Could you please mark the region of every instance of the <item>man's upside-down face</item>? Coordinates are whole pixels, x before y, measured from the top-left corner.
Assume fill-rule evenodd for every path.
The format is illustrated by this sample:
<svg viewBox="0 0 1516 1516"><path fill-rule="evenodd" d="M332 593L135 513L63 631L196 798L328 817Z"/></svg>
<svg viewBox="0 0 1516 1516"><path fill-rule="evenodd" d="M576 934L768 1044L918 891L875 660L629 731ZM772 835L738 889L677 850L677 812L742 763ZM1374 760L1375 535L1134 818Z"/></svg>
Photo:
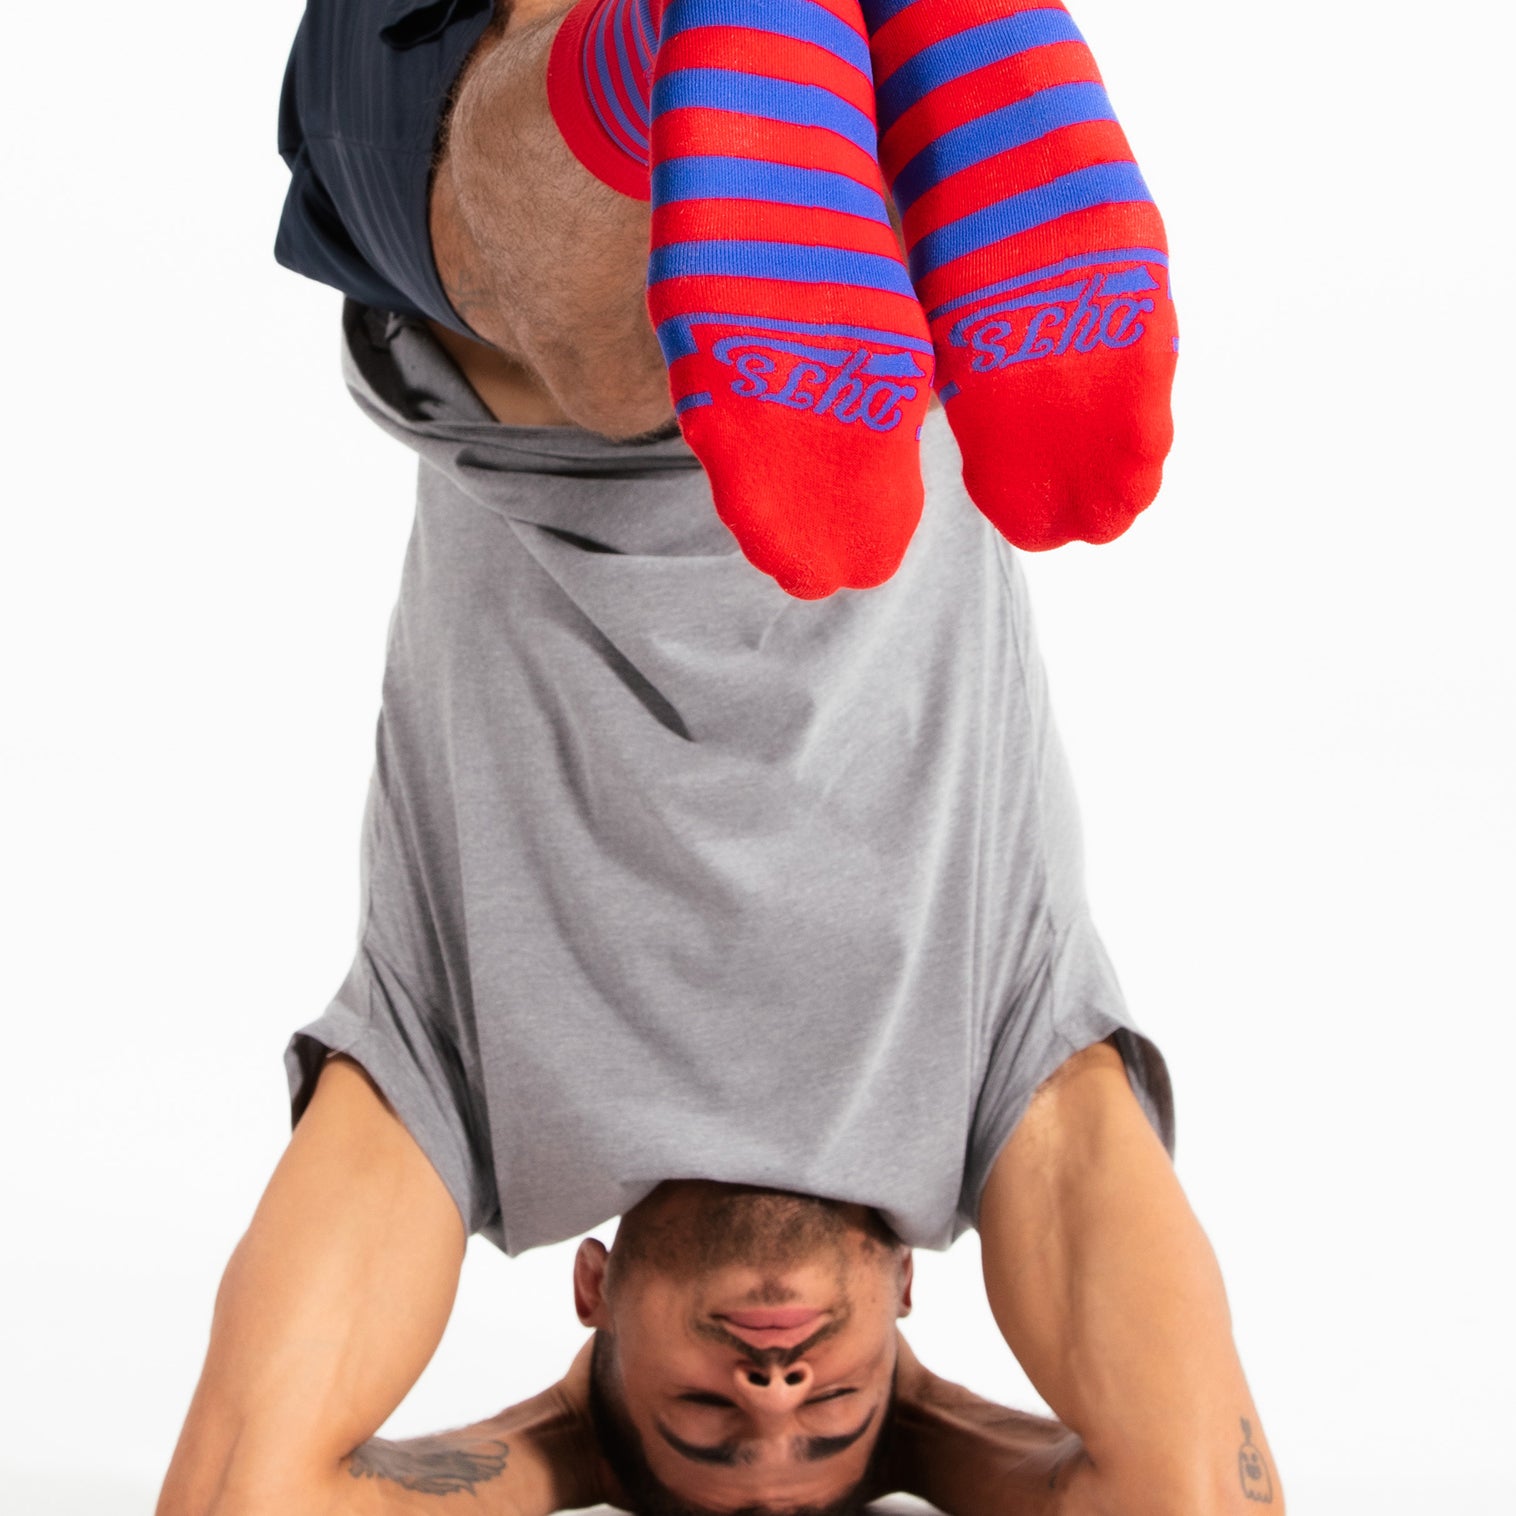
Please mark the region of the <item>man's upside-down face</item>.
<svg viewBox="0 0 1516 1516"><path fill-rule="evenodd" d="M824 1507L851 1495L865 1478L890 1411L896 1352L895 1322L910 1310L911 1254L868 1209L785 1192L694 1181L662 1184L623 1218L611 1253L593 1238L582 1243L575 1263L575 1295L581 1322L596 1329L594 1372L597 1419L613 1456L634 1506L725 1511Z"/></svg>

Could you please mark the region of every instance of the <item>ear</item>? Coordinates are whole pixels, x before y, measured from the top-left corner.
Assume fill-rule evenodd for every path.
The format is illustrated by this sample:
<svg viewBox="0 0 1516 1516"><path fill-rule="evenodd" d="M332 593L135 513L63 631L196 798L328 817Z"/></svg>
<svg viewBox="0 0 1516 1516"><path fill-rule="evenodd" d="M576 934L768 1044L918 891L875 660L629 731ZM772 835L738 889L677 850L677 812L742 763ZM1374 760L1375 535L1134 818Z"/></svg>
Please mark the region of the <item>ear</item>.
<svg viewBox="0 0 1516 1516"><path fill-rule="evenodd" d="M574 1295L577 1314L582 1325L593 1328L609 1328L612 1324L605 1296L605 1281L609 1256L605 1247L598 1239L586 1238L580 1245L576 1253L573 1273Z"/></svg>
<svg viewBox="0 0 1516 1516"><path fill-rule="evenodd" d="M908 1248L903 1250L903 1260L901 1268L901 1290L898 1317L902 1318L912 1314L912 1289L914 1273L913 1265L914 1261L913 1251Z"/></svg>

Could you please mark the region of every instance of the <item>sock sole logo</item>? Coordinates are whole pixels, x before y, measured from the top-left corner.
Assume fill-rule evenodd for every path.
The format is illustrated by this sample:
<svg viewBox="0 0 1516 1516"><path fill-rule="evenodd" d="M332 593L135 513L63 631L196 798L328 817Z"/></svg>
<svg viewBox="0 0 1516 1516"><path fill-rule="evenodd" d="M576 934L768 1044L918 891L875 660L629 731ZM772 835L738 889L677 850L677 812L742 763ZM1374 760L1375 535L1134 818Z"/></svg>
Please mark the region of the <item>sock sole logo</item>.
<svg viewBox="0 0 1516 1516"><path fill-rule="evenodd" d="M1172 300L1166 255L1154 249L1129 249L1089 254L987 286L943 304L928 314L931 322L960 309L964 312L949 328L948 341L953 347L973 349L970 367L976 373L991 373L1019 364L1073 352L1088 354L1100 347L1123 349L1138 345L1149 328L1143 317L1155 312L1157 299Z"/></svg>
<svg viewBox="0 0 1516 1516"><path fill-rule="evenodd" d="M933 364L931 343L899 334L848 325L778 321L717 313L697 313L668 319L659 326L657 335L672 373L676 360L702 353L697 328L715 339L707 350L709 358L736 371L728 387L737 396L830 418L843 425L861 424L881 434L895 429L903 418L905 408L931 379ZM714 402L710 391L689 392L676 402L677 413ZM836 346L815 339L847 339Z"/></svg>

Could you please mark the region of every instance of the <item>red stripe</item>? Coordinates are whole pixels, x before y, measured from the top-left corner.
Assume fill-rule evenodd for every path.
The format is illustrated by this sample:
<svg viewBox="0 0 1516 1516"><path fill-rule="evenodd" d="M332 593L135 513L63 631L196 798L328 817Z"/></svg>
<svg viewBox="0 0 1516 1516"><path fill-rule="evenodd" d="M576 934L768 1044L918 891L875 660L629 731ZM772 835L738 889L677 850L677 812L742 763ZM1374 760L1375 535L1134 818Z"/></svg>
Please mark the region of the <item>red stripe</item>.
<svg viewBox="0 0 1516 1516"><path fill-rule="evenodd" d="M902 253L892 227L842 212L737 199L711 199L676 202L655 208L652 217L651 246L665 246L676 242L727 239L771 241L805 246L819 246L873 254L899 260Z"/></svg>
<svg viewBox="0 0 1516 1516"><path fill-rule="evenodd" d="M1062 43L1038 49L1014 59L998 59L953 81L953 89L936 89L900 116L880 141L880 160L891 180L922 148L953 130L992 111L1025 99L1045 88L1076 82L1102 83L1094 58L1082 43Z"/></svg>
<svg viewBox="0 0 1516 1516"><path fill-rule="evenodd" d="M1031 10L1066 10L1065 6L1049 0L998 0L992 8L981 0L920 0L895 16L874 34L871 43L875 80L882 82L923 48L981 24Z"/></svg>
<svg viewBox="0 0 1516 1516"><path fill-rule="evenodd" d="M1133 161L1125 135L1118 123L1101 121L1064 128L1034 142L983 161L940 182L913 203L902 219L908 247L943 225L1012 196L1043 185L1060 176L1099 163Z"/></svg>
<svg viewBox="0 0 1516 1516"><path fill-rule="evenodd" d="M696 27L666 39L659 51L657 70L659 78L676 69L696 67L733 69L754 75L825 88L866 114L871 121L875 119L874 89L869 76L817 45L735 27Z"/></svg>
<svg viewBox="0 0 1516 1516"><path fill-rule="evenodd" d="M930 309L976 288L1095 250L1140 247L1168 251L1164 226L1155 206L1146 201L1107 206L1074 213L1042 226L992 244L932 271L916 286L923 308ZM1160 307L1170 304L1159 296Z"/></svg>
<svg viewBox="0 0 1516 1516"><path fill-rule="evenodd" d="M708 155L731 156L838 172L884 195L881 177L874 159L855 144L826 129L754 118L714 109L694 108L665 113L657 129L663 157Z"/></svg>

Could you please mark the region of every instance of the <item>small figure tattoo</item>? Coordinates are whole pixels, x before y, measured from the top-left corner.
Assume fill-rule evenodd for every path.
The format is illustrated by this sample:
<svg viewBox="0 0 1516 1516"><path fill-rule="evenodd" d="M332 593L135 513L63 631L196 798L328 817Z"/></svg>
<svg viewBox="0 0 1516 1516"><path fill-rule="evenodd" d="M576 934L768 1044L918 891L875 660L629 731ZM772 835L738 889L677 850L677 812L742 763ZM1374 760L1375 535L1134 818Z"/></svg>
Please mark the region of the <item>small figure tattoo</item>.
<svg viewBox="0 0 1516 1516"><path fill-rule="evenodd" d="M510 1449L505 1441L493 1440L469 1449L458 1445L455 1433L420 1437L399 1442L375 1438L360 1445L350 1456L348 1471L353 1478L387 1479L409 1490L428 1495L442 1495L458 1492L472 1493L476 1486L497 1477L506 1467Z"/></svg>
<svg viewBox="0 0 1516 1516"><path fill-rule="evenodd" d="M495 308L498 304L492 288L477 269L459 268L451 279L444 279L444 290L454 309L470 327L477 329L474 318Z"/></svg>
<svg viewBox="0 0 1516 1516"><path fill-rule="evenodd" d="M1273 1492L1271 1476L1261 1452L1252 1441L1252 1429L1249 1421L1243 1417L1241 1424L1244 1440L1238 1456L1242 1492L1247 1500L1262 1503L1273 1503Z"/></svg>

